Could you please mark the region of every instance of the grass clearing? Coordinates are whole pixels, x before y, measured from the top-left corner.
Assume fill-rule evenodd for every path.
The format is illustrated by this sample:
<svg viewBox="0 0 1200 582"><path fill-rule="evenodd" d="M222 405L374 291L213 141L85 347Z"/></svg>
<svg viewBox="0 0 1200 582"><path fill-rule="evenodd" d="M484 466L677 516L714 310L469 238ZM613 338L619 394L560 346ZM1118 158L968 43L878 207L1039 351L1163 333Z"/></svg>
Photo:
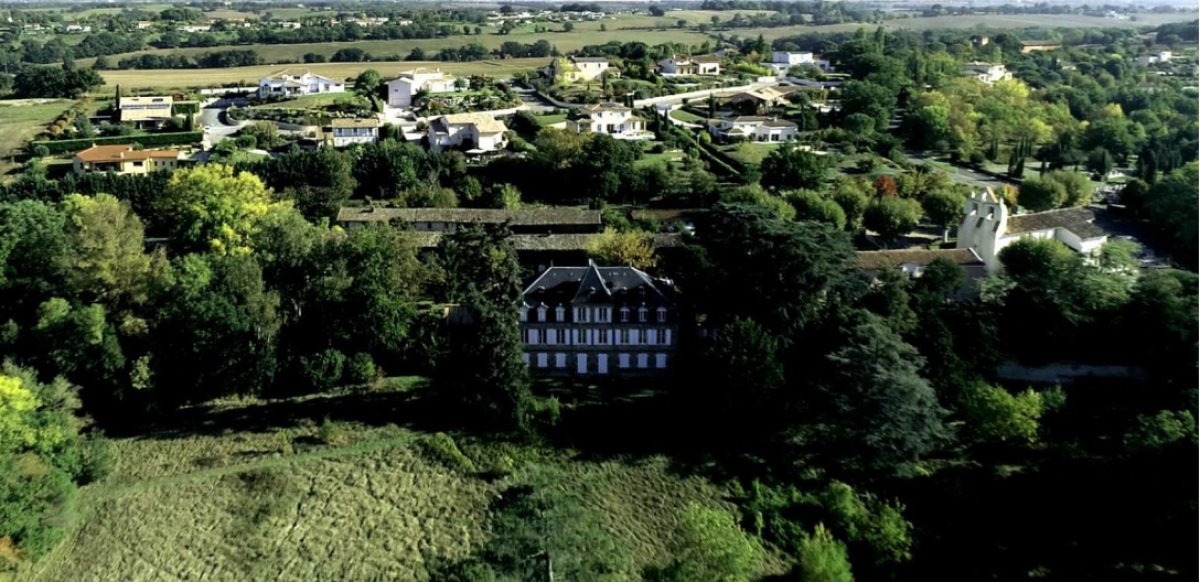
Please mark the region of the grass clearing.
<svg viewBox="0 0 1200 582"><path fill-rule="evenodd" d="M680 121L691 123L700 124L706 123L704 118L681 109L675 109L670 112L671 117Z"/></svg>
<svg viewBox="0 0 1200 582"><path fill-rule="evenodd" d="M564 122L568 119L568 114L553 114L551 115L540 115L535 118L541 127L548 127L554 124Z"/></svg>
<svg viewBox="0 0 1200 582"><path fill-rule="evenodd" d="M529 71L549 64L549 59L534 58L530 59L510 59L455 63L402 61L359 63L330 63L299 65L265 65L245 67L206 69L136 70L101 71L106 83L101 92L113 92L118 84L124 89L176 89L214 87L232 84L256 85L261 78L290 68L299 71L308 71L337 79L354 78L364 70L375 69L385 77L395 76L401 72L420 67L440 68L445 72L461 76L479 75L492 76L508 76L521 71Z"/></svg>
<svg viewBox="0 0 1200 582"><path fill-rule="evenodd" d="M750 164L760 164L771 152L780 147L784 143L772 143L742 142L735 145L723 147L721 150L731 157L743 163Z"/></svg>
<svg viewBox="0 0 1200 582"><path fill-rule="evenodd" d="M73 104L72 100L36 99L25 100L0 100L0 164L0 174L6 175L17 166L13 157L24 147L26 143Z"/></svg>
<svg viewBox="0 0 1200 582"><path fill-rule="evenodd" d="M1198 16L1194 14L1138 14L1138 20L1116 20L1097 16L1041 14L1031 15L992 15L946 16L896 19L883 21L884 28L894 30L900 29L920 31L942 29L968 29L980 27L990 29L1051 28L1066 27L1127 28L1154 26L1174 22L1194 21ZM876 25L868 23L844 23L830 25L778 27L772 28L740 28L729 31L744 38L752 38L760 34L767 40L812 33L852 32L860 28L873 31Z"/></svg>
<svg viewBox="0 0 1200 582"><path fill-rule="evenodd" d="M679 512L690 502L725 507L724 490L702 477L679 475L664 457L580 461L569 452L425 433L393 425L371 426L349 421L337 422L339 439L328 439L328 422L305 421L251 431L234 425L213 426L213 418L260 419L284 408L309 401L318 410L328 409L319 395L282 401L232 400L210 405L193 432L148 433L114 440L117 467L109 479L84 487L79 497L80 518L61 545L18 580L29 581L275 580L428 580L427 564L465 559L488 541L490 505L511 481L504 476L533 462L559 466L567 476L557 485L572 490L603 518L602 527L630 549L637 566L663 566L669 558Z"/></svg>

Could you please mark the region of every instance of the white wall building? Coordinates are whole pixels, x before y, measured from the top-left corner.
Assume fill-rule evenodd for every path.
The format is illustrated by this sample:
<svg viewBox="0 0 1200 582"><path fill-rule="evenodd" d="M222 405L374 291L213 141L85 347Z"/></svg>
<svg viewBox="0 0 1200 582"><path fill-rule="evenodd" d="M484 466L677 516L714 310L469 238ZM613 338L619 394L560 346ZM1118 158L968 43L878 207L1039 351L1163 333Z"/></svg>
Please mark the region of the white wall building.
<svg viewBox="0 0 1200 582"><path fill-rule="evenodd" d="M657 64L662 75L700 75L711 76L720 74L720 58L711 55L691 56L676 56L661 60Z"/></svg>
<svg viewBox="0 0 1200 582"><path fill-rule="evenodd" d="M820 59L816 58L812 52L795 52L777 51L772 53L771 62L763 64L771 68L779 74L786 74L791 67L799 65L810 65L818 67L823 71L831 71L832 68L828 60Z"/></svg>
<svg viewBox="0 0 1200 582"><path fill-rule="evenodd" d="M1173 57L1171 51L1161 51L1148 55L1137 57L1135 64L1140 67L1147 67L1152 64L1169 63Z"/></svg>
<svg viewBox="0 0 1200 582"><path fill-rule="evenodd" d="M508 130L503 122L487 114L473 113L464 113L437 117L429 123L427 133L430 149L436 152L451 148L464 148L472 152L483 153L501 150L507 143L504 133Z"/></svg>
<svg viewBox="0 0 1200 582"><path fill-rule="evenodd" d="M1000 271L999 253L1003 248L1024 237L1058 240L1077 252L1090 255L1099 249L1108 239L1106 232L1094 223L1095 215L1092 210L1085 208L1070 208L1030 214L1011 216L1003 200L990 190L973 194L965 203L965 217L958 230L957 249L973 249L986 265L989 273Z"/></svg>
<svg viewBox="0 0 1200 582"><path fill-rule="evenodd" d="M261 99L271 96L295 96L326 93L338 93L345 92L345 86L344 82L308 72L296 74L286 70L264 78L260 80L258 94Z"/></svg>
<svg viewBox="0 0 1200 582"><path fill-rule="evenodd" d="M1010 80L1014 77L1011 72L1007 70L1005 66L1001 64L995 64L980 62L973 62L964 66L963 75L974 77L984 84L991 85L1002 80Z"/></svg>
<svg viewBox="0 0 1200 582"><path fill-rule="evenodd" d="M584 106L575 111L566 126L579 132L605 133L619 139L652 139L653 135L645 130L644 120L637 116L631 108L611 102Z"/></svg>
<svg viewBox="0 0 1200 582"><path fill-rule="evenodd" d="M606 57L580 57L572 56L555 58L550 67L550 73L558 83L571 83L583 81L597 80L611 68Z"/></svg>
<svg viewBox="0 0 1200 582"><path fill-rule="evenodd" d="M713 119L708 121L707 128L710 134L719 139L739 139L747 141L762 143L771 143L786 142L794 140L798 132L798 126L793 122L766 117L754 116L740 116L731 118Z"/></svg>
<svg viewBox="0 0 1200 582"><path fill-rule="evenodd" d="M410 108L414 97L419 91L424 90L431 94L454 92L458 90L455 77L444 73L439 70L415 69L415 70L403 72L396 78L387 83L388 105L397 108Z"/></svg>
<svg viewBox="0 0 1200 582"><path fill-rule="evenodd" d="M327 139L335 147L344 147L355 144L363 144L372 143L378 140L381 123L378 118L361 119L338 118L332 119L326 130Z"/></svg>

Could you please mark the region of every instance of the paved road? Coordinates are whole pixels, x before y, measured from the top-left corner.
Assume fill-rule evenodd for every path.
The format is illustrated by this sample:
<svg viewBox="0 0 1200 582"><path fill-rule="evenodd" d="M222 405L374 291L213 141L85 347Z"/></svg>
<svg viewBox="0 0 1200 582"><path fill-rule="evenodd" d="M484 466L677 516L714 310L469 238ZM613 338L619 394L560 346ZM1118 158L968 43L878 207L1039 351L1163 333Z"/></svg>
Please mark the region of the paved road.
<svg viewBox="0 0 1200 582"><path fill-rule="evenodd" d="M909 152L911 162L924 164L936 169L946 172L951 179L975 188L989 188L998 189L1006 185L1016 185L1014 183L969 169L944 163L930 164L929 156L914 152Z"/></svg>
<svg viewBox="0 0 1200 582"><path fill-rule="evenodd" d="M246 124L229 121L224 107L209 107L201 110L199 122L204 129L205 136L208 142L214 145L219 142L230 137L238 131Z"/></svg>

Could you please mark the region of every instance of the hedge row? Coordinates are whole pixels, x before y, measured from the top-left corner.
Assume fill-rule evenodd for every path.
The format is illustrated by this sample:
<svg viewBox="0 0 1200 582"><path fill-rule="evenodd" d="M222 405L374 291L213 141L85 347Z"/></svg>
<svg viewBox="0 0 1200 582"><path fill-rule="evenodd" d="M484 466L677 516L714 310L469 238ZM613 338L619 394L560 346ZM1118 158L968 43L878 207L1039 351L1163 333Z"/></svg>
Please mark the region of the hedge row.
<svg viewBox="0 0 1200 582"><path fill-rule="evenodd" d="M188 144L199 142L203 139L203 131L192 131L190 132L176 132L129 136L98 137L94 138L47 141L34 141L30 143L30 150L44 146L49 154L71 153L84 150L95 145L138 144L148 147Z"/></svg>

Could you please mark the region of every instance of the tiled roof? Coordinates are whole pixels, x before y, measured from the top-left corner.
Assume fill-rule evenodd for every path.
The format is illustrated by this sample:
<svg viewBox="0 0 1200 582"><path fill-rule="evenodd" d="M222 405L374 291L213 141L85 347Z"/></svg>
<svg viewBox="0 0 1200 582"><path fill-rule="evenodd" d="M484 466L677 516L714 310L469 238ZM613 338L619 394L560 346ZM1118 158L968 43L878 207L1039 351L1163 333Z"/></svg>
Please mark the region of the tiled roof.
<svg viewBox="0 0 1200 582"><path fill-rule="evenodd" d="M577 63L607 63L608 59L605 57L574 57L570 57L570 61Z"/></svg>
<svg viewBox="0 0 1200 582"><path fill-rule="evenodd" d="M721 59L714 55L701 55L697 56L689 57L692 62L699 64L720 63Z"/></svg>
<svg viewBox="0 0 1200 582"><path fill-rule="evenodd" d="M442 116L434 120L436 123L440 123L444 125L474 125L480 133L502 133L508 130L502 121L496 119L490 115L478 113L462 113Z"/></svg>
<svg viewBox="0 0 1200 582"><path fill-rule="evenodd" d="M173 159L178 158L179 152L175 150L134 150L132 145L122 144L124 145L108 145L94 146L78 153L74 156L84 162L94 163L128 161L139 161L154 158Z"/></svg>
<svg viewBox="0 0 1200 582"><path fill-rule="evenodd" d="M857 264L860 269L873 271L896 267L901 265L910 264L926 266L939 258L946 259L960 266L984 266L984 262L973 249L941 249L937 250L921 249L862 251L856 253Z"/></svg>
<svg viewBox="0 0 1200 582"><path fill-rule="evenodd" d="M1021 41L1021 45L1026 46L1059 46L1061 43L1054 41L1032 40L1026 41Z"/></svg>
<svg viewBox="0 0 1200 582"><path fill-rule="evenodd" d="M593 240L600 235L596 233L539 234L516 234L508 237L517 252L586 252ZM431 248L437 246L444 233L439 232L423 231L409 233L415 237L416 245L421 248ZM661 233L653 236L653 244L656 249L681 247L683 243L678 234Z"/></svg>
<svg viewBox="0 0 1200 582"><path fill-rule="evenodd" d="M790 121L773 119L762 123L762 126L766 127L775 128L798 128L797 124Z"/></svg>
<svg viewBox="0 0 1200 582"><path fill-rule="evenodd" d="M605 102L597 104L587 105L581 108L582 109L588 112L625 112L632 111L632 109L614 102Z"/></svg>
<svg viewBox="0 0 1200 582"><path fill-rule="evenodd" d="M637 306L645 305L649 307L669 304L668 294L672 292L669 286L661 280L656 281L643 271L628 266L614 267L600 267L592 263L585 267L550 267L532 282L522 294L527 305L564 305L569 303L582 304L592 303Z"/></svg>
<svg viewBox="0 0 1200 582"><path fill-rule="evenodd" d="M1038 213L1012 216L1007 219L1006 235L1014 235L1061 228L1068 230L1083 239L1089 239L1103 237L1108 233L1094 223L1096 217L1094 210L1087 208L1067 208Z"/></svg>
<svg viewBox="0 0 1200 582"><path fill-rule="evenodd" d="M378 222L396 220L410 223L417 222L474 223L490 223L497 224L507 222L515 226L560 225L564 224L597 226L601 225L600 212L595 210L567 208L523 209L514 211L494 209L438 208L368 208L344 207L339 210L338 222Z"/></svg>

